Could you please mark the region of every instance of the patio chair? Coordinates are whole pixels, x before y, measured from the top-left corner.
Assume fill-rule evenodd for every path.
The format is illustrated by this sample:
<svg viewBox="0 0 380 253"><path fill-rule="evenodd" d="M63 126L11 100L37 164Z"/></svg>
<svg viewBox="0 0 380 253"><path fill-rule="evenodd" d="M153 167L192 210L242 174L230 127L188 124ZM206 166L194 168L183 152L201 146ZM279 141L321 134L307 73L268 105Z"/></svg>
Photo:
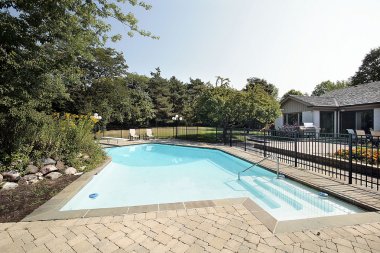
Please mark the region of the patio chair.
<svg viewBox="0 0 380 253"><path fill-rule="evenodd" d="M351 129L346 129L349 135L350 133L352 136L352 140L353 142L357 142L357 136L355 132L355 130Z"/></svg>
<svg viewBox="0 0 380 253"><path fill-rule="evenodd" d="M364 130L356 130L356 137L360 143L366 143L368 138L367 137L367 136Z"/></svg>
<svg viewBox="0 0 380 253"><path fill-rule="evenodd" d="M372 144L378 147L380 142L380 131L375 131L371 130L370 133L371 131L371 140Z"/></svg>
<svg viewBox="0 0 380 253"><path fill-rule="evenodd" d="M154 136L152 130L153 129L146 129L146 135L145 135L147 140L148 139L154 138Z"/></svg>
<svg viewBox="0 0 380 253"><path fill-rule="evenodd" d="M130 129L129 132L129 138L130 140L139 139L140 137L140 136L136 134L136 130L134 129Z"/></svg>

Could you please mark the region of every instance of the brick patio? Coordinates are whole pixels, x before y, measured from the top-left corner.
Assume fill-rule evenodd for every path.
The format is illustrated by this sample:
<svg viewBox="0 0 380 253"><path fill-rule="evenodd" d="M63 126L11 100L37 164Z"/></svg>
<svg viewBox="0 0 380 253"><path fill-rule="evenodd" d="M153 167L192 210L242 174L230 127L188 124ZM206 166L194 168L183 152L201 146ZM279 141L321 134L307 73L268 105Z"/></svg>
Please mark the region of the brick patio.
<svg viewBox="0 0 380 253"><path fill-rule="evenodd" d="M8 223L0 224L0 252L4 253L29 252L170 252L357 252L380 252L380 222L350 226L327 228L316 230L307 230L299 232L273 234L242 205L231 205L233 206L201 208L155 212L118 216L109 216L66 220Z"/></svg>

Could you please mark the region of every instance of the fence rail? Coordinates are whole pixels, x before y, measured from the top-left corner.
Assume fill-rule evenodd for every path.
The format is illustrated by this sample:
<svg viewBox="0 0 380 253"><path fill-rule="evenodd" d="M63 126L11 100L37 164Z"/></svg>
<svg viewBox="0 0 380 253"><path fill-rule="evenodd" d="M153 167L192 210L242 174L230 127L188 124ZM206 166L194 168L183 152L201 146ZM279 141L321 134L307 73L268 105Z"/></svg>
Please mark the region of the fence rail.
<svg viewBox="0 0 380 253"><path fill-rule="evenodd" d="M299 168L309 170L345 181L350 184L355 184L371 188L380 191L380 151L379 149L380 137L373 137L368 135L360 136L349 134L340 134L318 133L303 135L297 132L287 132L272 130L266 130L228 129L227 135L223 136L223 129L216 127L192 126L174 126L170 127L151 127L154 137L160 139L175 138L203 142L216 143L216 142L240 148L246 151L266 156L274 154L279 157L280 161ZM123 129L109 130L97 133L97 137L108 137L129 138L129 130ZM146 128L136 129L136 133L142 140L146 134Z"/></svg>
<svg viewBox="0 0 380 253"><path fill-rule="evenodd" d="M347 134L317 134L306 136L300 136L298 132L285 133L278 131L273 131L249 132L245 131L240 133L233 133L229 135L230 141L230 145L265 156L272 154L276 154L282 162L299 168L306 169L345 181L350 184L355 184L379 190L380 186L380 166L379 137L373 137L368 135L362 136Z"/></svg>

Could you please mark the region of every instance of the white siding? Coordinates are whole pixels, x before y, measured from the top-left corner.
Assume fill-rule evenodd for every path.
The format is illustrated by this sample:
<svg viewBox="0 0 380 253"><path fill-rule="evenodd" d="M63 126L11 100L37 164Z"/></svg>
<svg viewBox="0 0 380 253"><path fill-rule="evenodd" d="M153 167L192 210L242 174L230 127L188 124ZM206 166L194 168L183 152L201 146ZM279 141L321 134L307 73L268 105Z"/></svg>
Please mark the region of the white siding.
<svg viewBox="0 0 380 253"><path fill-rule="evenodd" d="M374 108L374 130L376 131L380 131L380 108Z"/></svg>
<svg viewBox="0 0 380 253"><path fill-rule="evenodd" d="M302 113L302 122L310 123L313 122L313 112L311 111L305 111L303 112Z"/></svg>
<svg viewBox="0 0 380 253"><path fill-rule="evenodd" d="M275 128L277 129L282 127L283 125L283 115L282 115L276 119L275 122Z"/></svg>

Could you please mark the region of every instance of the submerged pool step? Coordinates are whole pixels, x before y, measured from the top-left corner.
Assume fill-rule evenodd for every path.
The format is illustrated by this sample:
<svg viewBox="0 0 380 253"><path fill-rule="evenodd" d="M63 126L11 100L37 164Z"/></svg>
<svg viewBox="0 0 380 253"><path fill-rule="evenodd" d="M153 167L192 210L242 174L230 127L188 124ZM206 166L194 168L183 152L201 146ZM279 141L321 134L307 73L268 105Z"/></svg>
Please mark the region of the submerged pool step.
<svg viewBox="0 0 380 253"><path fill-rule="evenodd" d="M288 204L294 208L294 209L299 210L303 209L303 205L293 198L289 196L288 196L284 193L283 192L281 188L277 187L272 187L275 185L271 184L268 184L268 182L251 178L256 185L261 189L264 191L268 192L270 194L275 196ZM248 182L247 182L248 184L250 183Z"/></svg>
<svg viewBox="0 0 380 253"><path fill-rule="evenodd" d="M282 180L273 179L272 182L277 186L291 194L296 197L300 199L325 212L333 212L334 208L332 207L332 203L325 198L322 198L315 194L305 190L301 189L298 188Z"/></svg>
<svg viewBox="0 0 380 253"><path fill-rule="evenodd" d="M257 190L254 186L243 180L237 180L238 184L245 188L248 191L258 199L262 201L265 204L272 209L280 208L282 206L279 204L275 201L267 194L263 192Z"/></svg>
<svg viewBox="0 0 380 253"><path fill-rule="evenodd" d="M275 178L269 178L255 177L251 177L252 183L256 184L271 192L273 194L279 197L286 202L294 207L298 210L298 204L303 205L299 203L301 202L296 201L297 199L302 202L306 202L312 206L325 212L333 212L334 208L331 202L324 198L321 198L316 195L312 193L296 187L290 184L283 180ZM293 205L294 200L297 204Z"/></svg>

